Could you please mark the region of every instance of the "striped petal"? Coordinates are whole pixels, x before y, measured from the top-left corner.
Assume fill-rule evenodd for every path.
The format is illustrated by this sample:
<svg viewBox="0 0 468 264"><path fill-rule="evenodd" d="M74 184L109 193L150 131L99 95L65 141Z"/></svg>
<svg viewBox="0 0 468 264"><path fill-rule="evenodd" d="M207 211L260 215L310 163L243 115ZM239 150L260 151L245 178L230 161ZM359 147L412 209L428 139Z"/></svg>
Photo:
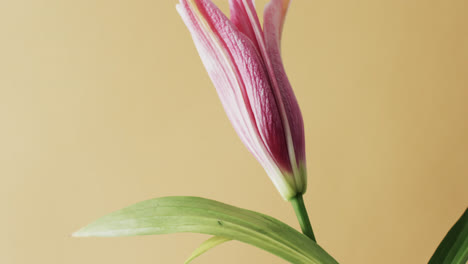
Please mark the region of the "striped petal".
<svg viewBox="0 0 468 264"><path fill-rule="evenodd" d="M302 193L305 192L307 184L305 148L304 129L303 121L301 112L292 88L286 74L281 56L281 39L283 27L290 0L271 0L264 9L264 22L263 29L267 55L271 63L273 73L272 75L280 89L281 98L283 98L284 108L291 131L291 136L294 147L294 151L298 169L294 174L297 186L303 186Z"/></svg>
<svg viewBox="0 0 468 264"><path fill-rule="evenodd" d="M231 12L239 25L246 34L252 35L253 32L266 69L281 121L285 138L284 144L276 145L276 147L281 147L280 151L275 152L276 160L284 167L293 172L295 182L298 192L304 193L306 189L306 171L304 130L302 116L298 104L291 86L285 72L281 57L280 50L281 33L289 3L289 0L272 0L266 7L264 14L264 30L261 29L255 9L252 0L231 0ZM278 142L281 140L277 139L274 141Z"/></svg>
<svg viewBox="0 0 468 264"><path fill-rule="evenodd" d="M284 145L284 132L277 106L276 99L271 89L268 75L262 57L253 41L227 18L210 0L181 0L177 8L191 33L203 62L217 90L226 112L240 138L263 166L277 188L285 199L291 198L296 192L294 177L280 166L273 153L276 146ZM268 143L272 140L281 139L283 143L273 144Z"/></svg>
<svg viewBox="0 0 468 264"><path fill-rule="evenodd" d="M240 31L248 37L255 45L258 50L258 45L255 34L252 24L248 18L248 15L246 9L242 0L229 0L230 12L231 16L230 20L238 29ZM247 5L253 6L252 0L247 0ZM259 27L260 24L257 16L257 22Z"/></svg>

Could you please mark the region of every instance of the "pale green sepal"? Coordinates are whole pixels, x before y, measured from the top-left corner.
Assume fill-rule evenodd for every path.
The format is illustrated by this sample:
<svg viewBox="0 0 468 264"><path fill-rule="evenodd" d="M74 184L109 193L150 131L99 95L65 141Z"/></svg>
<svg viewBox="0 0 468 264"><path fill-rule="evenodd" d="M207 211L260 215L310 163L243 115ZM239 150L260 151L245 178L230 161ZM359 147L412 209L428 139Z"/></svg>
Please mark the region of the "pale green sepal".
<svg viewBox="0 0 468 264"><path fill-rule="evenodd" d="M313 241L293 228L269 216L221 203L216 201L195 197L163 197L141 202L105 216L76 232L73 236L82 237L109 237L147 235L187 232L214 235L240 241L257 247L276 255L294 264L304 264L308 263L321 264L337 264L336 260Z"/></svg>
<svg viewBox="0 0 468 264"><path fill-rule="evenodd" d="M212 248L225 242L232 240L232 239L227 238L218 236L215 236L211 238L202 243L191 255L184 263L184 264L188 264L193 260L199 256L206 252Z"/></svg>

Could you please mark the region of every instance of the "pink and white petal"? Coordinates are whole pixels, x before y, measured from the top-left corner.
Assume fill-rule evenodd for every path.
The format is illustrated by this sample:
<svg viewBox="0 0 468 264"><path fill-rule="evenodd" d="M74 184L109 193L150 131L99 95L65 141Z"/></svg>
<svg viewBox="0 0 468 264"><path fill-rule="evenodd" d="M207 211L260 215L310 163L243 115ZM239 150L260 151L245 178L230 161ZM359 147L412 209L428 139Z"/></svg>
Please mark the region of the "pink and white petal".
<svg viewBox="0 0 468 264"><path fill-rule="evenodd" d="M277 98L271 85L271 81L272 77L269 77L263 59L249 40L245 35L240 33L236 27L231 24L220 10L209 1L205 1L199 0L199 9L213 29L225 45L226 49L230 51L233 60L242 79L246 93L244 98L246 103L250 108L256 122L257 128L265 146L277 165L279 165L282 171L290 174L293 170L291 163L285 130L284 123L281 117L280 108L278 107L281 103L282 98ZM246 10L251 12L255 11L251 1L244 0ZM255 19L252 22L258 26L256 13L251 13L255 16L248 16ZM224 21L222 24L218 21Z"/></svg>
<svg viewBox="0 0 468 264"><path fill-rule="evenodd" d="M232 23L254 43L257 49L259 49L258 44L252 24L249 19L243 0L229 0L230 12L230 19ZM253 6L253 0L246 0L248 5ZM259 21L256 26L260 27ZM257 19L258 22L258 16Z"/></svg>
<svg viewBox="0 0 468 264"><path fill-rule="evenodd" d="M265 38L265 35L258 22L258 18L254 7L249 0L242 0L241 2L244 7L246 13L256 37L259 49L265 65L266 71L269 77L272 93L278 110L282 125L285 139L285 144L287 151L283 151L282 153L287 153L289 167L293 172L295 181L294 186L303 186L303 177L300 168L301 162L299 162L295 155L303 153L300 148L304 146L298 146L298 150L296 150L295 140L298 143L297 134L302 133L299 131L292 131L291 125L297 125L294 120L288 120L291 118L297 118L290 114L291 110L296 110L293 104L295 100L294 93L293 95L288 92L293 89L282 88L284 79L289 83L286 76L277 77L276 75L282 72L275 70L278 66L276 62L270 58L270 54L267 47L268 43ZM299 116L301 122L303 117ZM266 15L265 19L269 19ZM286 95L284 92L286 90ZM282 67L281 62L280 65Z"/></svg>
<svg viewBox="0 0 468 264"><path fill-rule="evenodd" d="M281 96L283 100L284 107L291 130L291 135L294 146L294 150L297 164L299 168L298 173L294 175L299 186L304 186L303 192L305 192L306 183L305 166L305 149L304 128L302 116L298 103L286 74L281 56L281 36L286 15L290 2L289 0L271 0L265 8L264 15L264 27L263 27L267 53L271 63L274 73L273 75L280 89Z"/></svg>
<svg viewBox="0 0 468 264"><path fill-rule="evenodd" d="M253 98L253 102L249 99L255 91L265 93L269 92L267 80L261 60L252 42L233 25L216 6L209 1L192 1L182 0L178 9L191 32L201 57L214 84L230 120L242 140L267 171L274 184L286 199L295 192L292 177L287 177L286 182L270 153L264 144L263 125L258 123L255 117L259 115L259 111L274 112L270 110L265 110L260 107L251 107L252 103L259 104ZM267 104L264 108L272 107Z"/></svg>
<svg viewBox="0 0 468 264"><path fill-rule="evenodd" d="M229 67L229 63L224 63L225 52L217 43L217 37L211 32L203 27L203 23L195 14L193 8L189 5L188 1L183 0L177 8L182 18L191 32L194 42L199 52L201 58L209 75L212 80L227 114L232 123L242 140L250 149L254 149L252 145L251 138L247 129L248 125L242 115L242 109L245 107L243 102L239 102L238 97L243 98L237 94L240 89L235 89L239 84L232 67Z"/></svg>
<svg viewBox="0 0 468 264"><path fill-rule="evenodd" d="M283 27L286 15L290 4L290 0L271 0L266 6L264 12L264 26L265 38L268 45L274 45L280 47L281 35L282 35Z"/></svg>

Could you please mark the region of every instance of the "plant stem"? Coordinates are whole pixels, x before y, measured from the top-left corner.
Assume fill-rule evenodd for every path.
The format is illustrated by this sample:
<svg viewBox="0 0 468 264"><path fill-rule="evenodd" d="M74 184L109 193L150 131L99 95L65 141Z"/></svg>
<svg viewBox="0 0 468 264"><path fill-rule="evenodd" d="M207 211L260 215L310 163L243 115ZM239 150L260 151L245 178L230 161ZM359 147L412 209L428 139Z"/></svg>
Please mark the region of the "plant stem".
<svg viewBox="0 0 468 264"><path fill-rule="evenodd" d="M306 208L304 203L303 196L302 194L298 194L297 196L293 197L290 201L293 207L297 217L303 233L305 235L312 239L315 243L316 241L315 236L310 222Z"/></svg>

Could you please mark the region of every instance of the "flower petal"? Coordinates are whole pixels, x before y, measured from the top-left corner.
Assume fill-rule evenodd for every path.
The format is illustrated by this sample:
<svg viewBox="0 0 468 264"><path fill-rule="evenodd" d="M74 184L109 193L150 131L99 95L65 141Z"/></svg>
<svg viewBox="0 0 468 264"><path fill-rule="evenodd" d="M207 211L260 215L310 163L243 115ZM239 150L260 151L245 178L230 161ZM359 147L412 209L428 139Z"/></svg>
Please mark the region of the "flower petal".
<svg viewBox="0 0 468 264"><path fill-rule="evenodd" d="M246 10L245 5L254 7L253 0L246 0L247 2L245 3L241 0L229 0L230 9L231 17L231 22L254 43L257 49L259 49L258 43L255 34L254 30L254 26L260 27L260 23L257 16L253 25L251 21L250 21Z"/></svg>
<svg viewBox="0 0 468 264"><path fill-rule="evenodd" d="M281 56L281 36L286 14L290 3L290 0L271 0L264 9L264 25L263 29L267 52L274 72L273 74L280 89L281 95L283 99L284 107L290 127L292 128L291 133L298 170L295 174L296 184L305 188L301 192L305 192L306 185L305 150L304 128L302 116L298 103L286 74Z"/></svg>
<svg viewBox="0 0 468 264"><path fill-rule="evenodd" d="M266 6L264 12L264 27L265 37L267 45L276 46L280 47L281 36L286 15L290 4L290 0L271 0Z"/></svg>
<svg viewBox="0 0 468 264"><path fill-rule="evenodd" d="M305 161L305 155L304 136L302 118L298 104L284 69L279 50L281 31L289 1L281 0L272 0L266 8L264 15L264 32L260 27L255 9L251 0L237 0L235 7L240 11L236 13L245 20L249 20L252 31L248 30L249 34L253 31L270 80L270 84L280 117L282 123L287 151L288 161L293 172L295 181L295 185L299 187L298 191L304 193L306 188ZM245 27L246 21L241 27Z"/></svg>
<svg viewBox="0 0 468 264"><path fill-rule="evenodd" d="M271 150L266 147L270 144L265 144L271 134L277 133L278 115L276 107L262 60L255 46L251 40L237 29L211 1L205 0L182 0L177 8L192 34L193 38L203 62L217 90L227 114L240 138L264 167L273 182L285 199L289 199L295 193L294 178L289 174L284 174L276 164Z"/></svg>

